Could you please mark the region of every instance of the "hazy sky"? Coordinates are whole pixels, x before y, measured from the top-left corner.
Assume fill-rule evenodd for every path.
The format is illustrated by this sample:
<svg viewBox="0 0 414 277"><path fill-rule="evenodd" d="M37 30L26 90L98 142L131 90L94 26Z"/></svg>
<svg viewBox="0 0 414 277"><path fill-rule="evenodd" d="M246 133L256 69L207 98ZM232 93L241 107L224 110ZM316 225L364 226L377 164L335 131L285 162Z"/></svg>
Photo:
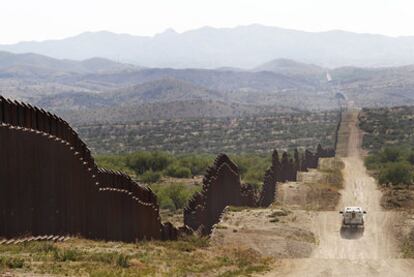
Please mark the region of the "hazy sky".
<svg viewBox="0 0 414 277"><path fill-rule="evenodd" d="M172 28L180 32L204 26L223 27L233 27L239 25L246 25L254 23L310 31L322 31L334 29L339 29L356 32L385 34L394 36L407 35L414 35L414 0L204 0L64 0L3 0L0 7L0 43L12 43L24 40L42 40L72 36L85 31L106 30L119 33L126 33L138 35L152 35L163 31L168 28Z"/></svg>

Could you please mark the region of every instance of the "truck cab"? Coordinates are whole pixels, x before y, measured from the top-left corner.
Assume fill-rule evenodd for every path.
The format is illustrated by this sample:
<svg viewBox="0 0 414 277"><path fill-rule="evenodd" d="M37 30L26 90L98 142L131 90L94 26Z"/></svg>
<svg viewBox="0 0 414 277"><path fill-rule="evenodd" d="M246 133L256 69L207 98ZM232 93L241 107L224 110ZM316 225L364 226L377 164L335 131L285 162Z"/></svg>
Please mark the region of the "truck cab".
<svg viewBox="0 0 414 277"><path fill-rule="evenodd" d="M345 227L364 227L365 216L366 212L360 207L345 207L340 213L343 217L342 222L342 226Z"/></svg>

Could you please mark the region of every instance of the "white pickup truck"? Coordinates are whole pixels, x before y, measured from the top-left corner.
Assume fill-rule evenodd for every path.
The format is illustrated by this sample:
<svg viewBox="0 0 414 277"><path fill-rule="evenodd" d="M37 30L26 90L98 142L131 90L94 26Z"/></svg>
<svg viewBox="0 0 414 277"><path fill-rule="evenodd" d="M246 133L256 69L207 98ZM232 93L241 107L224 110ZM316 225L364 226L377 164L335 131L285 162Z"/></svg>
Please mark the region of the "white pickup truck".
<svg viewBox="0 0 414 277"><path fill-rule="evenodd" d="M365 211L360 207L345 207L344 210L339 212L339 213L343 215L342 226L343 227L360 227L364 228L364 224L366 211Z"/></svg>

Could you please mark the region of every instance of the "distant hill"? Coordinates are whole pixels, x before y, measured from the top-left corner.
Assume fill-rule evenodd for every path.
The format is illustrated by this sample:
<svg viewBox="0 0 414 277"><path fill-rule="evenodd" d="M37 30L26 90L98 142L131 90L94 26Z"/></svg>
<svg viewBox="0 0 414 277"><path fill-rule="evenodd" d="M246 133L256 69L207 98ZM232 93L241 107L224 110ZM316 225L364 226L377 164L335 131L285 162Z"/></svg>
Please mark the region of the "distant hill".
<svg viewBox="0 0 414 277"><path fill-rule="evenodd" d="M137 69L137 67L131 65L118 63L104 58L93 58L82 61L66 60L56 59L41 55L29 53L27 54L13 54L8 52L0 51L0 76L15 77L45 77L50 78L67 74L105 73L116 72Z"/></svg>
<svg viewBox="0 0 414 277"><path fill-rule="evenodd" d="M75 110L90 109L104 107L109 108L113 107L137 105L158 102L174 102L196 100L210 100L219 99L223 100L223 96L218 92L199 87L183 81L172 79L159 79L159 80L147 82L142 84L129 86L115 90L99 93L90 93L86 92L72 93L62 93L44 96L34 102L38 105L43 107L47 107L56 111Z"/></svg>
<svg viewBox="0 0 414 277"><path fill-rule="evenodd" d="M254 90L258 91L303 88L315 85L308 78L308 76L291 76L270 72L262 72L219 70L195 69L148 68L145 69L125 72L118 72L103 74L92 74L68 76L59 80L65 83L88 82L107 84L128 85L141 84L147 82L170 78L179 80L210 89L222 91L224 90L228 91L241 89L246 90Z"/></svg>
<svg viewBox="0 0 414 277"><path fill-rule="evenodd" d="M164 78L135 85L128 84L117 89L100 92L66 92L41 96L32 98L30 102L38 106L46 108L59 114L70 121L79 125L95 123L102 124L106 123L133 122L140 120L165 119L172 118L226 117L242 116L247 115L289 112L308 109L323 110L336 107L336 100L332 97L325 97L324 94L315 97L312 92L302 91L276 90L265 92L258 90L247 91L239 90L215 90L202 87L189 82L170 78ZM214 77L210 85L214 86ZM225 78L220 82L226 82Z"/></svg>
<svg viewBox="0 0 414 277"><path fill-rule="evenodd" d="M245 105L237 103L233 103L211 100L184 100L182 101L160 102L141 104L136 105L132 104L121 106L75 111L61 111L58 113L74 125L78 126L94 124L103 124L126 123L137 122L143 120L172 119L173 118L207 118L236 117L250 115L277 113L286 113L298 110L287 107L280 107Z"/></svg>
<svg viewBox="0 0 414 277"><path fill-rule="evenodd" d="M330 84L330 88L345 95L349 99L353 101L360 107L380 107L389 106L414 105L414 66L403 66L401 67L379 68L366 68L346 67L340 68L330 71L332 78Z"/></svg>
<svg viewBox="0 0 414 277"><path fill-rule="evenodd" d="M290 76L295 76L303 78L310 78L316 80L321 80L326 78L326 72L329 70L319 66L311 64L300 63L293 60L285 59L275 59L253 69L253 71L259 72L262 71L268 71L273 72L278 74L282 74Z"/></svg>
<svg viewBox="0 0 414 277"><path fill-rule="evenodd" d="M36 42L23 42L11 45L0 45L0 50L8 51L16 53L35 53L50 56L55 58L81 60L98 57L149 67L195 68L212 68L231 67L247 69L253 68L272 60L282 58L325 67L357 66L362 67L396 66L414 64L414 37L392 37L370 34L361 34L336 30L324 32L308 32L258 25L250 25L231 28L216 28L206 27L181 33L177 33L171 30L150 37L104 32L89 32L65 39Z"/></svg>
<svg viewBox="0 0 414 277"><path fill-rule="evenodd" d="M219 99L223 97L223 95L216 91L210 90L196 86L191 83L170 78L148 82L140 85L135 85L104 94L104 97L108 99L113 99L114 102L132 104L158 102L167 102L188 100Z"/></svg>

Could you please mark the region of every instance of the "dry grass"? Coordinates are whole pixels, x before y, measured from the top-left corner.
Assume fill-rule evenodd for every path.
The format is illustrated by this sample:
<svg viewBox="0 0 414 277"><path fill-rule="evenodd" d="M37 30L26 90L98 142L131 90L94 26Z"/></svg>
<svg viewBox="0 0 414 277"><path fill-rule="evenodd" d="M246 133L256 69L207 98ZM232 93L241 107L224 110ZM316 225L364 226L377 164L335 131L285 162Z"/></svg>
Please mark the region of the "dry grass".
<svg viewBox="0 0 414 277"><path fill-rule="evenodd" d="M342 172L344 165L343 161L339 158L325 158L320 160L319 167L317 170L312 170L308 172L301 173L297 182L284 185L279 189L279 198L280 204L310 211L324 211L335 210L337 204L340 198L340 194L339 192L343 187L344 180Z"/></svg>
<svg viewBox="0 0 414 277"><path fill-rule="evenodd" d="M405 237L400 245L400 248L402 252L403 256L403 258L409 259L413 259L414 257L414 228L412 228L406 237Z"/></svg>
<svg viewBox="0 0 414 277"><path fill-rule="evenodd" d="M241 246L254 249L264 256L270 256L277 260L285 258L308 258L316 244L316 237L311 231L311 221L308 213L303 211L290 210L285 207L273 203L270 208L266 208L246 210L239 212L233 212L227 211L219 225L224 227L214 229L211 237L212 245L231 247L229 246Z"/></svg>
<svg viewBox="0 0 414 277"><path fill-rule="evenodd" d="M337 191L343 188L344 179L343 177L342 170L344 169L345 165L340 158L329 158L327 159L321 159L320 164L318 171L322 173L321 177L317 183L321 188L329 188Z"/></svg>
<svg viewBox="0 0 414 277"><path fill-rule="evenodd" d="M386 187L383 187L382 190L383 194L381 198L381 205L384 209L389 210L401 210L414 211L414 188L402 188L398 189Z"/></svg>
<svg viewBox="0 0 414 277"><path fill-rule="evenodd" d="M185 276L189 275L196 276L232 276L249 275L253 273L268 270L272 264L272 260L261 256L249 249L233 248L211 248L207 239L190 236L182 240L164 242L156 241L131 244L112 242L101 242L78 239L74 239L64 243L36 242L25 243L17 245L7 245L0 246L0 274L8 272L14 274L44 274L78 276Z"/></svg>
<svg viewBox="0 0 414 277"><path fill-rule="evenodd" d="M240 206L229 206L225 209L228 211L233 212L242 212L240 211L255 209L254 207Z"/></svg>

